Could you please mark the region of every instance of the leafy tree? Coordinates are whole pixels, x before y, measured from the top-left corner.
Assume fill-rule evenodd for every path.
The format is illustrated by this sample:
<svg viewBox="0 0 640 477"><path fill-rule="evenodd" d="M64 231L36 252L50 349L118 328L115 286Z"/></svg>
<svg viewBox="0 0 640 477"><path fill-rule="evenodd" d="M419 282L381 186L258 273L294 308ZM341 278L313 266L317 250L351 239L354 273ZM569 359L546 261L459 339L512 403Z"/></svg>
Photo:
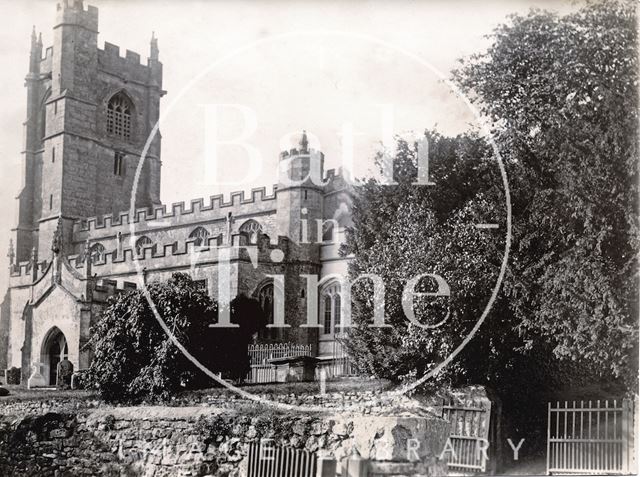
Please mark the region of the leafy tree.
<svg viewBox="0 0 640 477"><path fill-rule="evenodd" d="M453 75L493 124L493 132L508 172L512 201L513 237L512 252L502 292L475 338L439 377L449 382L490 383L512 396L543 383L549 390L561 383L584 384L598 379L623 378L632 387L637 375L637 281L638 225L636 211L638 189L636 20L634 7L625 3L592 3L575 13L563 16L536 10L525 16L513 16L495 31L490 49L465 61ZM347 344L358 365L371 373L393 379L408 379L432 368L457 345L481 313L498 272L504 244L498 238L472 228L473 223L498 222L504 231L504 198L496 164L487 145L472 133L449 139L430 131L430 171L436 186L412 186L416 173L416 145L399 141L394 170L398 185L386 186L372 179L359 187L354 206L354 229L348 236L346 251L356 254L350 268L351 280L363 273L378 273L387 285L386 316L393 329L369 329L373 305L370 287L355 286L354 322L360 326L351 331ZM451 286L450 319L438 329L424 330L407 322L400 304L402 289L410 277L431 271L441 274ZM416 314L426 320L444 314L436 300L414 299Z"/></svg>
<svg viewBox="0 0 640 477"><path fill-rule="evenodd" d="M86 377L87 385L97 388L106 401L166 400L183 388L211 385L211 381L188 360L159 325L142 290L135 290L112 297L102 316L92 329L91 345L94 355ZM176 272L168 281L148 283L147 289L151 299L166 325L181 344L209 369L236 378L247 372L246 351L250 336L265 322L257 301L237 296L231 303L231 322L240 324L240 329L213 329L208 326L217 320L218 304L187 275Z"/></svg>
<svg viewBox="0 0 640 477"><path fill-rule="evenodd" d="M527 344L532 350L549 343L558 358L587 362L603 375L623 376L633 385L637 375L637 290L638 222L637 212L638 182L638 74L636 6L630 2L602 2L589 4L575 13L564 16L536 10L525 16L515 16L495 30L491 48L465 61L455 76L462 88L476 98L484 114L491 119L501 152L510 164L510 178L514 192L514 234L516 241L511 262L513 279L504 284L523 332L532 337Z"/></svg>
<svg viewBox="0 0 640 477"><path fill-rule="evenodd" d="M346 344L359 367L375 375L394 380L403 380L422 376L446 358L471 330L484 310L498 276L504 249L504 238L476 229L473 224L484 222L501 222L504 230L504 199L500 192L496 166L484 141L473 134L448 139L432 131L427 133L430 145L430 172L435 186L413 186L416 176L416 146L400 139L396 156L394 178L398 185L385 185L373 179L360 186L354 202L354 228L348 236L347 250L354 253L355 258L350 265L351 280L364 273L374 273L385 283L385 316L390 328L377 329L368 327L375 304L370 286L354 285L354 321L358 326L351 330ZM500 355L491 341L513 344L503 334L512 335L511 324L494 322L491 328L484 327L481 332L483 349L478 350L488 359L481 359L468 352L438 376L442 380L459 381L469 374L472 382L485 382L489 377L486 365ZM408 280L426 273L435 273L445 279L452 291L451 298L414 297L413 306L416 319L423 324L433 325L445 319L440 326L426 329L408 321L402 306L402 294ZM416 288L418 292L434 291L434 281L424 277ZM497 372L502 363L493 365Z"/></svg>

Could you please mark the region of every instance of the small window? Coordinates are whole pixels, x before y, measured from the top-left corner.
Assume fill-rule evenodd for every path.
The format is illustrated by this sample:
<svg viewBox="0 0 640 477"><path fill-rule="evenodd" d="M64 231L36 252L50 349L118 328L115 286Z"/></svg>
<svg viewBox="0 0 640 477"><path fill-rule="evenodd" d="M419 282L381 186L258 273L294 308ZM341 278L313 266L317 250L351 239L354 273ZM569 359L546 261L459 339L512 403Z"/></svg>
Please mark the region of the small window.
<svg viewBox="0 0 640 477"><path fill-rule="evenodd" d="M52 163L55 163L55 147L53 147L52 150Z"/></svg>
<svg viewBox="0 0 640 477"><path fill-rule="evenodd" d="M54 101L53 105L54 107L54 115L57 115L57 101Z"/></svg>
<svg viewBox="0 0 640 477"><path fill-rule="evenodd" d="M105 247L99 243L95 243L90 247L89 251L89 255L92 265L99 262L103 262L105 257Z"/></svg>
<svg viewBox="0 0 640 477"><path fill-rule="evenodd" d="M190 233L189 238L191 240L195 240L195 246L204 246L208 245L207 240L209 236L209 232L202 227L197 227Z"/></svg>
<svg viewBox="0 0 640 477"><path fill-rule="evenodd" d="M123 161L124 157L124 154L119 152L115 152L114 159L114 175L121 176L125 175L124 174L124 165Z"/></svg>
<svg viewBox="0 0 640 477"><path fill-rule="evenodd" d="M153 243L149 237L145 236L140 236L137 240L135 244L136 255L139 256L141 255L143 251L145 246L151 245Z"/></svg>
<svg viewBox="0 0 640 477"><path fill-rule="evenodd" d="M304 193L304 200L307 200L308 198L308 192L305 188Z"/></svg>
<svg viewBox="0 0 640 477"><path fill-rule="evenodd" d="M243 223L239 230L241 232L247 234L249 239L249 243L256 244L260 235L263 231L261 226L256 220L250 219Z"/></svg>
<svg viewBox="0 0 640 477"><path fill-rule="evenodd" d="M52 210L53 200L53 195L50 195L49 200L49 206L50 210Z"/></svg>

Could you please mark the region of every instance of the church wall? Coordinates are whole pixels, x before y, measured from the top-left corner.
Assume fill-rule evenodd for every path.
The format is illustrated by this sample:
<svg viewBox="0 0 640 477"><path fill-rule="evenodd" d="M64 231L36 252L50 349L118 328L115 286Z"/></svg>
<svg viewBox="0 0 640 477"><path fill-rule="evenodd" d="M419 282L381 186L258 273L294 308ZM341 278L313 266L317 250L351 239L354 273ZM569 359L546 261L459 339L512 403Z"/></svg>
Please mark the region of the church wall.
<svg viewBox="0 0 640 477"><path fill-rule="evenodd" d="M8 345L7 362L7 368L16 367L20 368L22 360L21 349L25 340L25 323L23 315L25 308L31 297L31 292L30 288L14 288L9 290L11 295L10 306L9 330L10 336Z"/></svg>
<svg viewBox="0 0 640 477"><path fill-rule="evenodd" d="M227 213L231 213L237 226L244 220L252 217L260 221L259 216L268 216L276 212L276 203L274 194L267 195L266 188L255 189L248 195L243 192L232 193L230 197L224 197L220 195L210 197L207 201L203 199L195 199L187 206L182 202L175 203L170 206L162 205L154 208L153 214L145 210L138 210L135 217L129 217L129 203L119 214L108 214L95 217L91 216L78 222L74 227L74 242L79 243L88 240L97 240L105 237L116 236L118 232L128 235L132 222L137 235L151 230L177 226L194 226L201 222L205 222L222 220L226 221ZM266 221L266 225L270 225L270 221Z"/></svg>
<svg viewBox="0 0 640 477"><path fill-rule="evenodd" d="M2 302L0 305L0 370L7 368L8 348L10 335L9 331L11 312L11 294L9 290L7 290L4 295Z"/></svg>
<svg viewBox="0 0 640 477"><path fill-rule="evenodd" d="M43 344L53 327L59 328L65 336L68 347L68 358L73 364L75 369L79 369L79 346L81 335L80 306L73 297L59 287L55 287L45 300L33 307L32 330L32 341L30 363L42 362ZM49 372L48 363L44 363L43 375Z"/></svg>
<svg viewBox="0 0 640 477"><path fill-rule="evenodd" d="M89 338L90 325L100 314L106 298L116 293L113 282L127 289L127 282L138 282L137 267L145 270L147 282L167 279L177 271L188 273L196 280L205 280L210 297L218 296L218 238L221 234L223 247L229 246L229 216L233 245L248 244L249 237L239 233L246 220L257 220L266 236L259 239L259 267L255 269L244 253L232 248L231 298L240 293L252 296L270 273L285 275L285 320L292 328L271 335L272 339L317 345L317 331L299 327L306 322L306 282L300 275L346 273L347 259L339 257L337 244L319 246L316 219L336 218L342 227L350 225L348 186L339 172L327 171L324 185L275 186L269 192L264 188L222 195L165 205L160 203L160 136L156 137L148 152L135 195L136 213L129 214L131 194L141 151L159 116L159 105L162 95L162 65L158 60L157 40L153 39L147 65L141 63L139 54L126 50L122 57L118 46L105 42L103 50L97 47L98 11L93 7L84 8L79 1L60 5L52 46L41 59L42 44L33 37L30 67L27 78L28 98L24 175L25 187L19 196L19 228L15 235L15 255L10 274L10 292L0 310L0 368L25 365L39 358L42 339L54 324L61 328L69 342L71 359L76 367L86 368L91 357L77 351ZM313 163L323 169L324 155L309 148L305 133L297 148L283 153L284 171L292 180L304 179ZM127 138L107 134L106 118L109 98L122 91L132 102L131 135ZM106 256L88 268L84 255L86 244L103 244ZM61 231L62 264L53 280L52 244L57 229ZM206 247L197 247L189 235L198 225L210 232ZM138 257L132 240L146 234L152 241ZM114 174L115 153L123 154L123 174ZM276 247L284 252L284 263L272 262L271 253ZM302 221L307 219L307 244L300 244ZM26 326L29 332L27 354L22 357ZM37 265L28 263L35 245ZM91 291L94 277L100 284ZM49 269L52 275L43 279Z"/></svg>

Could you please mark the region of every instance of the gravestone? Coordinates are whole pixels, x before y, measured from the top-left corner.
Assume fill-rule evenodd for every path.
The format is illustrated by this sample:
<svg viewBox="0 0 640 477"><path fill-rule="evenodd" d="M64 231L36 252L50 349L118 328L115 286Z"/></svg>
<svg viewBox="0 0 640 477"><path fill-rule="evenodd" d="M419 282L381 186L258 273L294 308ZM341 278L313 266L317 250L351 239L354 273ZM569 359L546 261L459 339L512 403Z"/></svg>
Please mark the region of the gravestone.
<svg viewBox="0 0 640 477"><path fill-rule="evenodd" d="M63 360L58 363L57 368L57 389L71 389L71 382L74 368L72 363L71 363L66 356Z"/></svg>
<svg viewBox="0 0 640 477"><path fill-rule="evenodd" d="M315 371L317 363L317 358L308 356L298 356L294 357L289 357L277 358L269 360L270 364L274 365L276 369L276 382L281 383L289 382L312 381L315 379Z"/></svg>
<svg viewBox="0 0 640 477"><path fill-rule="evenodd" d="M27 387L30 389L37 387L45 386L46 382L44 377L40 371L44 365L43 363L32 363L32 373L27 382Z"/></svg>

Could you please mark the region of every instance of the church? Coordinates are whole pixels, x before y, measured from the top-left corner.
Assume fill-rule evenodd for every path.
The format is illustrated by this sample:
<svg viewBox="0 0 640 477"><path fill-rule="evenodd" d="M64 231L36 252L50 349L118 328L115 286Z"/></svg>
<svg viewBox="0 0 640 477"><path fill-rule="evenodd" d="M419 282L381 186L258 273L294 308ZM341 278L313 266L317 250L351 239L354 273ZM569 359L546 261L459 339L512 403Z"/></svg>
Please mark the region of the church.
<svg viewBox="0 0 640 477"><path fill-rule="evenodd" d="M27 98L21 187L17 196L17 220L11 232L9 284L0 308L0 369L20 368L23 383L35 372L42 374L41 386L56 384L56 364L66 356L78 371L88 368L92 356L88 345L91 327L100 317L108 298L146 282L168 279L175 272L187 273L215 299L219 296L220 257L225 257L231 297L241 294L257 298L273 323L274 301L274 275L284 289L284 320L288 328L269 328L259 335L258 342L309 346L312 354L330 361L335 355L341 310L341 277L346 276L349 258L339 253L350 219L352 191L343 171L323 170L324 154L309 147L306 134L302 134L297 147L280 154L282 180L270 187L165 205L161 201L161 135L156 134L148 147L138 178L136 174L145 143L159 119L163 72L157 39L152 36L148 60L143 65L139 54L105 42L103 49L98 46L98 9L79 0L65 0L58 5L52 46L45 48L34 30L26 82ZM317 302L319 327L305 327L309 299ZM309 276L319 285L311 294L307 288ZM321 181L310 181L310 171L320 171ZM258 251L253 258L245 251L248 246ZM135 212L131 212L132 193L135 200Z"/></svg>

